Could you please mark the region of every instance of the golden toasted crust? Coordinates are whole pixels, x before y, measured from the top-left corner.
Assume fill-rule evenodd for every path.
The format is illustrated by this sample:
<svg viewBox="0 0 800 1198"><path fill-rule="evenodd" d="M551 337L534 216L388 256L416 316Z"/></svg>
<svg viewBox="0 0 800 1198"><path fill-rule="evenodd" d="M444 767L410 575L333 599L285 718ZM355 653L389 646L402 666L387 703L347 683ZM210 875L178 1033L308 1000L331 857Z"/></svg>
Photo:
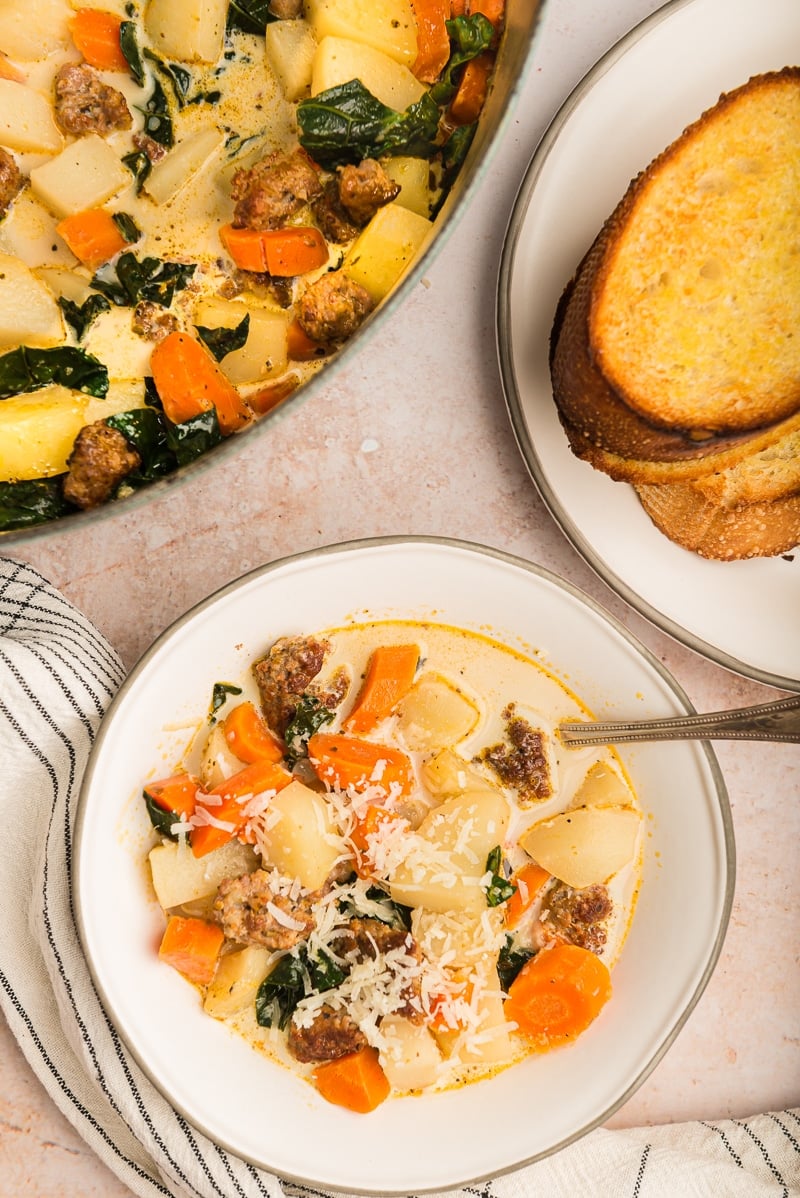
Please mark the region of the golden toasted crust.
<svg viewBox="0 0 800 1198"><path fill-rule="evenodd" d="M635 487L644 509L652 521L670 540L706 558L728 560L768 557L787 553L800 544L800 492L774 500L728 506L702 497L694 486L676 484L672 485Z"/></svg>

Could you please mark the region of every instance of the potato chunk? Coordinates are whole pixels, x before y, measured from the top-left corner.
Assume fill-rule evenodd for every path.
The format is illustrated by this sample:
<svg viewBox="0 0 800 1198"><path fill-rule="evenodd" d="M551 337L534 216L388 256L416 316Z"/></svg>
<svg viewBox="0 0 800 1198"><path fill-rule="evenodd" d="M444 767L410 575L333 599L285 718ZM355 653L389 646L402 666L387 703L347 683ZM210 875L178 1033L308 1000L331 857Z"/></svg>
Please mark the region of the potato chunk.
<svg viewBox="0 0 800 1198"><path fill-rule="evenodd" d="M87 134L67 146L59 155L30 172L31 187L56 216L63 217L90 208L100 206L127 187L131 186L132 176L109 144L96 134Z"/></svg>
<svg viewBox="0 0 800 1198"><path fill-rule="evenodd" d="M313 791L297 781L293 781L279 792L270 804L270 813L276 813L279 817L266 834L263 846L265 857L286 876L299 879L302 886L310 890L318 890L327 879L337 861L346 854L343 840L336 830L330 806L322 794Z"/></svg>
<svg viewBox="0 0 800 1198"><path fill-rule="evenodd" d="M28 267L13 255L0 254L0 351L23 343L36 347L48 347L61 343L64 338L64 328L60 309L51 291Z"/></svg>
<svg viewBox="0 0 800 1198"><path fill-rule="evenodd" d="M443 1056L432 1034L426 1026L414 1024L398 1016L387 1016L381 1021L380 1031L387 1043L380 1051L380 1061L392 1087L402 1092L408 1092L424 1089L436 1081Z"/></svg>
<svg viewBox="0 0 800 1198"><path fill-rule="evenodd" d="M7 481L50 477L63 473L76 436L84 424L89 397L60 386L51 386L32 393L3 400L0 404L0 480Z"/></svg>
<svg viewBox="0 0 800 1198"><path fill-rule="evenodd" d="M107 363L115 378L124 379L141 378L149 374L152 343L133 332L131 317L131 309L113 306L110 310L102 313L92 322L83 342L83 348L103 362Z"/></svg>
<svg viewBox="0 0 800 1198"><path fill-rule="evenodd" d="M157 204L165 204L188 185L223 145L223 135L216 129L206 129L190 135L177 144L161 161L155 164L144 185L144 189Z"/></svg>
<svg viewBox="0 0 800 1198"><path fill-rule="evenodd" d="M631 795L620 776L607 763L597 762L591 766L569 805L574 808L592 806L630 806Z"/></svg>
<svg viewBox="0 0 800 1198"><path fill-rule="evenodd" d="M314 95L358 78L371 94L388 107L398 111L403 111L421 98L424 88L410 70L379 50L346 37L325 37L318 45L313 58L310 94Z"/></svg>
<svg viewBox="0 0 800 1198"><path fill-rule="evenodd" d="M479 713L474 704L455 685L439 674L428 672L421 676L398 706L398 727L410 749L429 752L436 752L465 738L477 725Z"/></svg>
<svg viewBox="0 0 800 1198"><path fill-rule="evenodd" d="M222 54L226 19L229 0L149 0L144 17L145 28L153 44L154 49L168 58L184 62L216 62Z"/></svg>
<svg viewBox="0 0 800 1198"><path fill-rule="evenodd" d="M235 328L247 314L251 317L247 340L242 348L225 355L220 362L220 367L234 385L250 383L285 371L288 363L287 349L288 315L284 312L272 311L239 301L228 301L216 298L210 298L199 302L194 314L195 323L206 328Z"/></svg>
<svg viewBox="0 0 800 1198"><path fill-rule="evenodd" d="M223 1019L235 1014L252 1004L260 986L270 969L273 954L266 948L256 945L250 945L242 949L221 956L215 975L206 992L203 1008L212 1017Z"/></svg>
<svg viewBox="0 0 800 1198"><path fill-rule="evenodd" d="M54 121L51 104L44 95L30 87L7 79L0 78L0 144L12 150L54 153L63 147L63 138Z"/></svg>
<svg viewBox="0 0 800 1198"><path fill-rule="evenodd" d="M305 14L318 40L328 36L346 37L371 46L409 68L417 56L417 28L410 0L305 0Z"/></svg>
<svg viewBox="0 0 800 1198"><path fill-rule="evenodd" d="M373 300L378 303L390 292L425 242L432 228L432 222L394 201L379 210L352 245L345 258L343 267L351 278L365 287Z"/></svg>
<svg viewBox="0 0 800 1198"><path fill-rule="evenodd" d="M57 220L27 187L17 195L11 208L0 224L0 250L19 257L27 266L34 268L45 267L70 267L76 264L75 256L56 232Z"/></svg>
<svg viewBox="0 0 800 1198"><path fill-rule="evenodd" d="M73 14L69 4L64 0L4 0L0 5L0 45L5 53L13 59L23 61L34 61L46 58L55 51L65 48L69 42L68 20ZM0 111L4 111L4 104L0 101ZM0 136L0 143L6 144L4 139Z"/></svg>
<svg viewBox="0 0 800 1198"><path fill-rule="evenodd" d="M272 22L266 27L265 50L267 63L278 81L286 99L292 102L299 100L309 91L311 84L313 59L318 45L310 24L302 19L285 19Z"/></svg>
<svg viewBox="0 0 800 1198"><path fill-rule="evenodd" d="M190 847L174 842L165 842L154 847L149 854L149 860L153 884L157 899L165 911L213 895L222 880L252 871L257 867L258 859L252 848L235 839L200 858L194 856Z"/></svg>
<svg viewBox="0 0 800 1198"><path fill-rule="evenodd" d="M473 790L483 791L489 786L486 776L453 750L446 748L422 765L422 777L427 788L436 796L464 794Z"/></svg>
<svg viewBox="0 0 800 1198"><path fill-rule="evenodd" d="M386 160L382 164L387 174L401 189L396 202L425 218L429 218L434 200L439 193L431 190L431 164L427 159L405 156L396 156Z"/></svg>
<svg viewBox="0 0 800 1198"><path fill-rule="evenodd" d="M520 837L520 845L540 865L569 886L580 889L596 883L604 883L634 859L641 820L640 813L628 805L572 809L536 824Z"/></svg>

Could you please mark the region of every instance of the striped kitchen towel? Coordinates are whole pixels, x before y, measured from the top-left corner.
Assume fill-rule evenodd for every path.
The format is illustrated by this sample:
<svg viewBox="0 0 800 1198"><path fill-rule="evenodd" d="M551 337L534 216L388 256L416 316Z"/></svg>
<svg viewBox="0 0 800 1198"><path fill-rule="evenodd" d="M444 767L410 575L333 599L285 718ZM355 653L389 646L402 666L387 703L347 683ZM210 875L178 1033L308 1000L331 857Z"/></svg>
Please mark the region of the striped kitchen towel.
<svg viewBox="0 0 800 1198"><path fill-rule="evenodd" d="M5 907L0 926L0 991L4 1013L30 1065L59 1108L108 1167L137 1195L192 1195L201 1198L278 1198L285 1194L312 1198L320 1191L284 1182L228 1154L191 1127L157 1092L128 1053L94 991L78 939L71 898L72 840L81 776L101 718L124 675L120 659L90 623L29 566L0 559L0 751L2 760L0 863ZM800 1193L800 1111L781 1111L742 1120L724 1120L619 1131L599 1129L560 1153L512 1174L458 1191L473 1198L619 1198L789 1198Z"/></svg>

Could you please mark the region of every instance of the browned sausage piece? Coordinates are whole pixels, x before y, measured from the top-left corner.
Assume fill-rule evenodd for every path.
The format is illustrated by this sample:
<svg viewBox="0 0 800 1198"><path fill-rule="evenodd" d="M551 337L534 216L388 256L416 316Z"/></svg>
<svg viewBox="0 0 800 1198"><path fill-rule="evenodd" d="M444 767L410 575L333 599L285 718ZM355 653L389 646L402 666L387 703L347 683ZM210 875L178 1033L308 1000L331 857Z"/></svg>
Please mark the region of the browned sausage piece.
<svg viewBox="0 0 800 1198"><path fill-rule="evenodd" d="M303 13L303 0L270 0L269 6L269 12L279 19L295 19L301 17Z"/></svg>
<svg viewBox="0 0 800 1198"><path fill-rule="evenodd" d="M533 728L527 720L516 714L514 704L509 704L502 713L506 723L507 742L485 749L481 756L495 771L503 784L516 788L521 804L529 803L547 798L553 793L542 733Z"/></svg>
<svg viewBox="0 0 800 1198"><path fill-rule="evenodd" d="M307 288L300 299L297 310L297 318L304 331L312 340L324 344L345 340L355 332L375 306L367 290L341 271L327 272Z"/></svg>
<svg viewBox="0 0 800 1198"><path fill-rule="evenodd" d="M132 124L132 118L126 100L122 93L104 83L88 65L76 63L66 63L58 71L55 77L55 120L63 132L76 135L92 132L103 135L115 130L128 129Z"/></svg>
<svg viewBox="0 0 800 1198"><path fill-rule="evenodd" d="M613 904L606 887L601 884L594 884L582 889L573 889L563 884L558 884L545 897L540 915L540 920L545 937L561 940L596 953L601 952L607 941L607 922L613 910Z"/></svg>
<svg viewBox="0 0 800 1198"><path fill-rule="evenodd" d="M136 132L131 139L136 148L143 151L148 157L152 163L156 163L165 157L168 152L167 147L156 141L144 132Z"/></svg>
<svg viewBox="0 0 800 1198"><path fill-rule="evenodd" d="M4 216L12 201L23 185L23 177L12 155L0 147L0 220Z"/></svg>
<svg viewBox="0 0 800 1198"><path fill-rule="evenodd" d="M342 244L353 240L361 229L346 213L340 201L338 183L331 179L325 186L322 194L313 204L314 216L321 231L327 240Z"/></svg>
<svg viewBox="0 0 800 1198"><path fill-rule="evenodd" d="M260 696L263 713L269 727L279 735L283 736L296 711L299 699L309 688L313 680L321 669L329 646L329 642L311 637L298 636L282 638L275 642L265 657L254 663L253 670Z"/></svg>
<svg viewBox="0 0 800 1198"><path fill-rule="evenodd" d="M341 205L355 224L364 227L380 208L395 199L401 189L389 176L377 160L367 158L357 165L348 165L340 169L338 180L338 192Z"/></svg>
<svg viewBox="0 0 800 1198"><path fill-rule="evenodd" d="M165 338L178 327L178 322L176 317L160 304L147 300L138 302L134 310L132 320L132 329L134 333L150 341L159 342Z"/></svg>
<svg viewBox="0 0 800 1198"><path fill-rule="evenodd" d="M321 1007L310 1027L298 1027L294 1020L289 1024L288 1047L293 1056L300 1062L313 1062L333 1060L366 1047L368 1041L357 1025L346 1012L325 1005Z"/></svg>
<svg viewBox="0 0 800 1198"><path fill-rule="evenodd" d="M289 949L308 936L314 925L310 898L301 895L295 902L280 894L274 894L269 884L269 875L264 869L258 869L251 873L223 880L220 884L213 906L214 913L227 938L238 943L261 945L273 951Z"/></svg>
<svg viewBox="0 0 800 1198"><path fill-rule="evenodd" d="M68 460L68 472L63 487L63 494L68 501L83 509L93 508L106 502L120 482L141 464L141 458L121 433L101 420L82 428L75 441L72 452Z"/></svg>
<svg viewBox="0 0 800 1198"><path fill-rule="evenodd" d="M233 177L231 188L231 196L235 203L233 223L238 227L247 227L260 231L279 228L302 207L317 197L322 190L318 173L305 155L300 150L287 155L275 152L251 168L237 170Z"/></svg>

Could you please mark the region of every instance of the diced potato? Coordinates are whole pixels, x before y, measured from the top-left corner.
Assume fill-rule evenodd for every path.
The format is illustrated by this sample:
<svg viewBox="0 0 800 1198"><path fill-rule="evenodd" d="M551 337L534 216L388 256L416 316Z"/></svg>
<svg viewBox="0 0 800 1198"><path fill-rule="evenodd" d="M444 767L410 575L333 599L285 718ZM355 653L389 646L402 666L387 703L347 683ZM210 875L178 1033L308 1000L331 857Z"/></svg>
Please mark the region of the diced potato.
<svg viewBox="0 0 800 1198"><path fill-rule="evenodd" d="M443 958L449 968L456 970L473 969L489 957L496 957L505 934L503 907L494 907L477 913L460 911L436 912L417 908L411 914L411 932L427 958L435 962L441 962Z"/></svg>
<svg viewBox="0 0 800 1198"><path fill-rule="evenodd" d="M55 123L50 102L43 94L23 84L0 77L0 144L10 150L55 153L63 147L63 138Z"/></svg>
<svg viewBox="0 0 800 1198"><path fill-rule="evenodd" d="M96 134L87 134L66 147L59 155L30 172L31 185L41 200L60 218L86 209L99 206L132 184L132 176L109 144Z"/></svg>
<svg viewBox="0 0 800 1198"><path fill-rule="evenodd" d="M370 93L388 107L397 111L403 111L421 98L424 88L410 70L373 46L362 44L347 37L328 36L319 42L313 59L311 85L311 94L314 95L358 78Z"/></svg>
<svg viewBox="0 0 800 1198"><path fill-rule="evenodd" d="M239 301L228 301L216 298L202 300L195 310L194 319L196 324L208 328L235 328L247 313L251 317L247 341L241 349L233 351L221 359L220 367L234 385L249 383L284 372L288 364L288 350L287 339L289 318L286 312L272 311Z"/></svg>
<svg viewBox="0 0 800 1198"><path fill-rule="evenodd" d="M156 51L168 58L184 62L216 62L222 54L225 28L229 0L149 0L144 15L145 29Z"/></svg>
<svg viewBox="0 0 800 1198"><path fill-rule="evenodd" d="M0 4L0 46L14 60L33 61L45 58L55 51L66 47L69 42L68 20L73 15L69 4L64 0L3 0ZM0 101L0 112L5 106Z"/></svg>
<svg viewBox="0 0 800 1198"><path fill-rule="evenodd" d="M573 808L593 806L630 806L631 794L618 773L606 762L596 762L588 771L584 779L578 788L570 804Z"/></svg>
<svg viewBox="0 0 800 1198"><path fill-rule="evenodd" d="M442 1060L442 1055L434 1037L426 1026L411 1023L408 1019L390 1015L381 1020L380 1030L387 1043L380 1051L380 1062L392 1087L402 1092L422 1090L436 1081Z"/></svg>
<svg viewBox="0 0 800 1198"><path fill-rule="evenodd" d="M305 19L285 19L272 22L266 27L265 48L267 63L278 81L286 99L292 102L299 100L309 91L311 84L313 59L318 44L311 27Z"/></svg>
<svg viewBox="0 0 800 1198"><path fill-rule="evenodd" d="M220 958L215 975L206 992L203 1008L212 1017L223 1019L235 1014L253 1004L260 985L269 971L273 954L265 947L250 945L243 949L225 954Z"/></svg>
<svg viewBox="0 0 800 1198"><path fill-rule="evenodd" d="M51 291L26 265L13 255L0 254L0 351L23 343L36 347L47 347L61 343L64 339L64 329L60 308ZM3 406L10 402L4 399Z"/></svg>
<svg viewBox="0 0 800 1198"><path fill-rule="evenodd" d="M79 305L83 304L91 292L88 278L77 271L58 266L44 266L35 271L36 276L44 283L56 297L61 296Z"/></svg>
<svg viewBox="0 0 800 1198"><path fill-rule="evenodd" d="M234 839L202 857L195 857L190 847L176 842L165 842L154 847L148 855L156 898L165 911L208 897L214 893L223 879L254 871L258 864L258 859L253 849Z"/></svg>
<svg viewBox="0 0 800 1198"><path fill-rule="evenodd" d="M267 859L286 876L299 879L302 886L310 890L316 890L324 884L337 860L345 854L344 842L336 830L330 806L323 795L311 790L295 780L281 790L270 803L270 813L278 813L280 818L268 831L263 848Z"/></svg>
<svg viewBox="0 0 800 1198"><path fill-rule="evenodd" d="M76 436L84 424L88 397L60 386L51 386L32 393L3 400L0 404L0 479L4 481L49 477L63 473Z"/></svg>
<svg viewBox="0 0 800 1198"><path fill-rule="evenodd" d="M463 794L473 790L485 790L488 784L486 776L452 749L444 749L422 765L423 781L430 792L437 796Z"/></svg>
<svg viewBox="0 0 800 1198"><path fill-rule="evenodd" d="M202 753L199 771L201 781L209 791L243 768L243 763L232 752L225 738L222 725L217 723L209 733Z"/></svg>
<svg viewBox="0 0 800 1198"><path fill-rule="evenodd" d="M417 55L417 28L410 0L305 0L305 14L318 40L328 36L346 37L371 46L410 68Z"/></svg>
<svg viewBox="0 0 800 1198"><path fill-rule="evenodd" d="M432 228L431 222L395 201L381 208L357 238L346 255L343 266L347 274L355 281L362 284L376 303L380 302L392 289L425 242Z"/></svg>
<svg viewBox="0 0 800 1198"><path fill-rule="evenodd" d="M144 189L156 203L163 204L170 200L182 190L223 146L224 140L222 133L215 129L208 129L189 135L176 145L160 162L156 163L144 184Z"/></svg>
<svg viewBox="0 0 800 1198"><path fill-rule="evenodd" d="M91 423L111 415L145 407L144 379L123 379L121 380L110 380L108 391L105 397L89 397L89 402L86 414L86 422Z"/></svg>
<svg viewBox="0 0 800 1198"><path fill-rule="evenodd" d="M458 687L439 674L428 672L421 676L398 706L398 726L409 748L414 751L438 752L446 746L457 743L469 734L477 724L480 714L475 706Z"/></svg>
<svg viewBox="0 0 800 1198"><path fill-rule="evenodd" d="M595 883L605 883L634 858L641 820L640 813L628 805L572 809L535 825L520 836L520 846L544 868L569 886L579 889Z"/></svg>
<svg viewBox="0 0 800 1198"><path fill-rule="evenodd" d="M82 344L84 349L108 365L115 378L130 379L144 376L150 373L150 359L153 347L153 343L135 333L132 327L132 308L112 306L108 311L100 313L90 326Z"/></svg>
<svg viewBox="0 0 800 1198"><path fill-rule="evenodd" d="M396 198L397 203L425 218L429 218L436 194L431 187L432 164L426 159L404 156L387 158L382 164L387 174L402 189Z"/></svg>
<svg viewBox="0 0 800 1198"><path fill-rule="evenodd" d="M441 912L463 911L478 912L486 909L485 891L479 883L485 874L487 857L493 847L503 842L508 828L510 810L504 795L487 787L483 790L447 799L425 818L414 836L414 848L388 879L393 900L406 905Z"/></svg>
<svg viewBox="0 0 800 1198"><path fill-rule="evenodd" d="M477 1005L480 1021L465 1043L459 1046L459 1057L466 1065L497 1065L508 1063L518 1054L511 1037L511 1031L504 1013L504 1001L494 965L485 962L479 973L479 994Z"/></svg>

